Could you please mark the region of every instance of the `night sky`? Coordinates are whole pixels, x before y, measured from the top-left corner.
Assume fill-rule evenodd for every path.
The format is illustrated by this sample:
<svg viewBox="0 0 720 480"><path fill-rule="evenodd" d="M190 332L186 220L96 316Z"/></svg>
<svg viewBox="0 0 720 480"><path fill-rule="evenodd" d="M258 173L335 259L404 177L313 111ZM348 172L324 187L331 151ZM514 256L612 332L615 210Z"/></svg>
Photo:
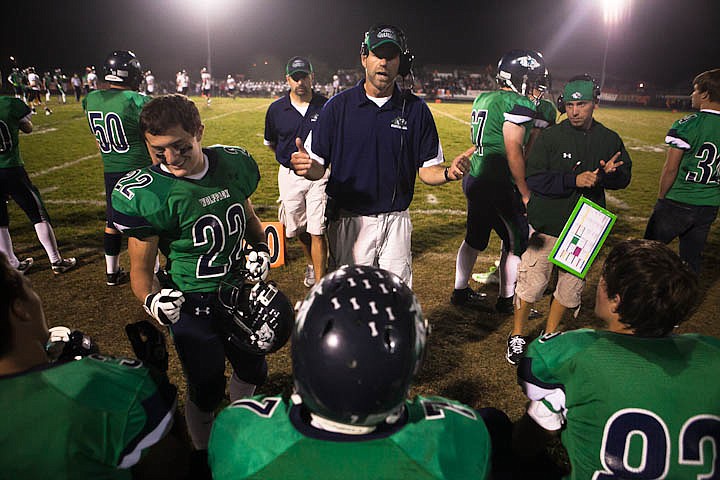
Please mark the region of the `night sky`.
<svg viewBox="0 0 720 480"><path fill-rule="evenodd" d="M552 75L559 80L582 72L600 76L607 32L599 0L464 1L322 0L221 0L209 1L169 0L29 0L3 4L1 17L3 36L0 65L4 78L11 67L9 56L14 55L21 66L33 65L43 72L61 66L67 74L91 64L101 68L105 56L114 49L132 49L146 68L151 68L159 79L171 80L175 71L185 67L194 78L207 62L207 19L212 49L211 67L214 77L224 77L229 73L244 73L254 77L283 79L285 60L294 55L310 56L320 77L340 68L359 67L358 49L364 33L373 23L393 23L404 29L418 65L495 65L502 53L513 48L529 48L543 51ZM610 30L607 64L607 80L642 81L663 87L691 89L690 80L701 71L720 66L720 0L632 0L629 16Z"/></svg>

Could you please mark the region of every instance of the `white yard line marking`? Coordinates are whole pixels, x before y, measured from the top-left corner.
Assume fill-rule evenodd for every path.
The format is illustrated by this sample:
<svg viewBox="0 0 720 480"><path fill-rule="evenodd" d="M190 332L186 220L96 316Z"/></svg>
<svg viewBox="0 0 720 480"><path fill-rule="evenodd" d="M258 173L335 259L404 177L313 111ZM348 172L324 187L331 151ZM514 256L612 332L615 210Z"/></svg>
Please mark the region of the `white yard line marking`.
<svg viewBox="0 0 720 480"><path fill-rule="evenodd" d="M268 105L259 105L255 107L247 109L240 109L229 112L211 117L205 118L204 121L208 121L223 118L230 115L238 113L249 112L257 110L266 109Z"/></svg>
<svg viewBox="0 0 720 480"><path fill-rule="evenodd" d="M43 202L47 204L66 205L80 205L101 206L105 207L105 201L79 199L81 200L70 200L66 199L60 200L54 200L43 200Z"/></svg>
<svg viewBox="0 0 720 480"><path fill-rule="evenodd" d="M55 131L59 130L58 129L53 127L49 127L47 128L46 128L34 130L30 133L27 135L35 135L49 133Z"/></svg>
<svg viewBox="0 0 720 480"><path fill-rule="evenodd" d="M625 202L617 198L610 194L606 191L605 194L607 202L612 206L615 207L626 210L630 208L630 206Z"/></svg>
<svg viewBox="0 0 720 480"><path fill-rule="evenodd" d="M433 113L437 113L448 118L449 118L466 125L472 125L467 121L448 113L442 111L432 106L430 106L430 108Z"/></svg>
<svg viewBox="0 0 720 480"><path fill-rule="evenodd" d="M29 173L29 177L33 178L51 173L58 170L73 166L84 161L100 156L100 153L96 153L74 160L43 170L31 173Z"/></svg>

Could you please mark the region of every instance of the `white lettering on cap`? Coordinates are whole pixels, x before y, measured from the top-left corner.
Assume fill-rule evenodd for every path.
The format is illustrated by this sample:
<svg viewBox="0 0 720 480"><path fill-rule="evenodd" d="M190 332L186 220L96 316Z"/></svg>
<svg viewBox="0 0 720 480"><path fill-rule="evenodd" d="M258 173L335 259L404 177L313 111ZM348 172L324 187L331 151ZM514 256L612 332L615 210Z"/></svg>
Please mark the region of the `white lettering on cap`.
<svg viewBox="0 0 720 480"><path fill-rule="evenodd" d="M377 34L377 38L389 38L393 40L397 40L395 33L392 29L387 28L382 30Z"/></svg>

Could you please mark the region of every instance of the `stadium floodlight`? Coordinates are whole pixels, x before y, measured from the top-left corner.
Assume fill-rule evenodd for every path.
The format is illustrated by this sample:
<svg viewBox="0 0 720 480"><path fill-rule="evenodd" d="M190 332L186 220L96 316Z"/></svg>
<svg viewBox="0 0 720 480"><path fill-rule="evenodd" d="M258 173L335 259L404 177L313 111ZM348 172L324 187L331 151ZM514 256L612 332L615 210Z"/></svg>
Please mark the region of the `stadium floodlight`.
<svg viewBox="0 0 720 480"><path fill-rule="evenodd" d="M610 32L611 28L619 24L629 13L631 0L603 0L602 4L603 10L603 17L606 30L606 38L600 84L601 91L603 90L606 76L606 64L609 46Z"/></svg>

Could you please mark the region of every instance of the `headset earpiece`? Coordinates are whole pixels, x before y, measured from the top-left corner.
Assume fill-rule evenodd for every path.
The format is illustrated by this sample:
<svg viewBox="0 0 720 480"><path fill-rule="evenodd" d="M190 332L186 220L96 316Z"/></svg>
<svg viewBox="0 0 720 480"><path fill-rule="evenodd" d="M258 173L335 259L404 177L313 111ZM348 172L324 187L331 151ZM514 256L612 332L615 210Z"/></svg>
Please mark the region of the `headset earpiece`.
<svg viewBox="0 0 720 480"><path fill-rule="evenodd" d="M558 96L557 103L557 109L560 114L565 114L566 112L566 108L564 98L562 94Z"/></svg>
<svg viewBox="0 0 720 480"><path fill-rule="evenodd" d="M404 77L410 74L412 70L413 60L414 62L414 55L408 50L406 50L400 54L400 61L399 65L398 74Z"/></svg>

